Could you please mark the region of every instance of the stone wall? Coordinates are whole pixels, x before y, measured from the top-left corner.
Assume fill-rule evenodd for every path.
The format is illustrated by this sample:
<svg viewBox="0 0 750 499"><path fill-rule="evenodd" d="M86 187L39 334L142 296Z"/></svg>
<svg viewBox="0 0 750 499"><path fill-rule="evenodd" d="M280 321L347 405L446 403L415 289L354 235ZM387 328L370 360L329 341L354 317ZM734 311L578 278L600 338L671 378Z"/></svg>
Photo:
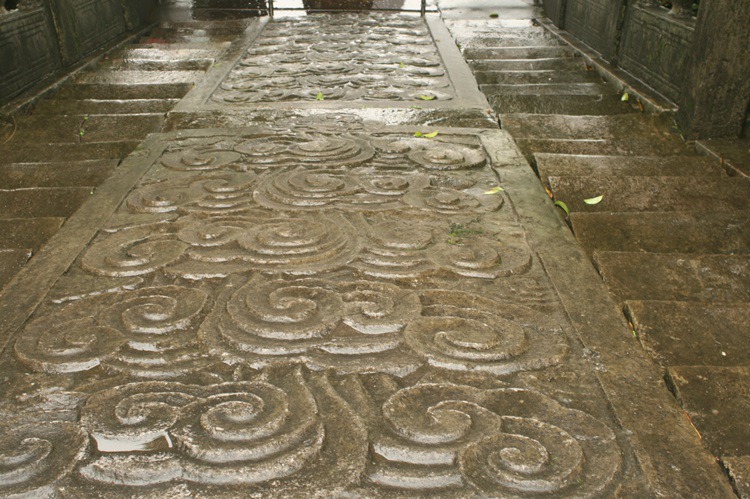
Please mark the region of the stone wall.
<svg viewBox="0 0 750 499"><path fill-rule="evenodd" d="M565 29L595 50L600 53L605 60L611 60L615 58L617 48L619 27L621 22L625 0L568 0L565 9Z"/></svg>
<svg viewBox="0 0 750 499"><path fill-rule="evenodd" d="M747 53L750 48L750 2L730 0L707 0L700 10L696 27L696 35L687 69L688 76L683 84L678 122L689 138L725 137L735 137L742 134L747 122L750 103L750 58Z"/></svg>
<svg viewBox="0 0 750 499"><path fill-rule="evenodd" d="M556 26L561 26L564 21L566 2L566 0L543 0L544 13Z"/></svg>
<svg viewBox="0 0 750 499"><path fill-rule="evenodd" d="M688 137L698 138L738 136L750 129L750 60L747 56L750 45L750 1L722 0L701 0L697 21L690 14L687 0L674 0L672 11L665 9L655 0L544 0L545 12L555 25L567 31L600 54L602 59L627 71L679 106L678 121Z"/></svg>
<svg viewBox="0 0 750 499"><path fill-rule="evenodd" d="M39 0L20 0L18 8L10 11L0 9L0 101L0 105L6 103L28 88L53 76L66 68L75 64L92 52L111 43L127 32L137 29L148 22L158 0L50 0L46 2Z"/></svg>
<svg viewBox="0 0 750 499"><path fill-rule="evenodd" d="M676 18L663 9L654 7L642 7L636 4L629 6L617 58L619 66L648 84L674 102L679 102L681 94L681 86L684 81L686 67L694 36L693 20Z"/></svg>

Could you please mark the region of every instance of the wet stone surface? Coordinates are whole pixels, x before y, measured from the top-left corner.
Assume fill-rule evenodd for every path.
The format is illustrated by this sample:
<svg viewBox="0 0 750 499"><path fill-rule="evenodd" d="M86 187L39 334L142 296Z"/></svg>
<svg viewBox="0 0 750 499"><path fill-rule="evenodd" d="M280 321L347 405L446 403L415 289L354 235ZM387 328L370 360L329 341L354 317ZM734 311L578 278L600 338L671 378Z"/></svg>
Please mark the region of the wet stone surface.
<svg viewBox="0 0 750 499"><path fill-rule="evenodd" d="M376 15L341 14L333 16L271 21L210 98L215 103L234 105L290 101L403 101L415 104L453 99L455 94L429 30L422 18L393 15Z"/></svg>
<svg viewBox="0 0 750 499"><path fill-rule="evenodd" d="M184 132L152 137L145 146L156 160L11 343L2 361L3 393L0 414L8 431L0 449L15 456L6 463L2 495L60 493L65 496L144 494L159 495L307 494L418 495L519 497L538 494L561 496L613 495L620 487L637 491L640 479L587 359L505 193L486 194L496 183L488 152L476 132L446 129L433 139L418 138L401 128L372 130L349 126L324 133L304 126Z"/></svg>

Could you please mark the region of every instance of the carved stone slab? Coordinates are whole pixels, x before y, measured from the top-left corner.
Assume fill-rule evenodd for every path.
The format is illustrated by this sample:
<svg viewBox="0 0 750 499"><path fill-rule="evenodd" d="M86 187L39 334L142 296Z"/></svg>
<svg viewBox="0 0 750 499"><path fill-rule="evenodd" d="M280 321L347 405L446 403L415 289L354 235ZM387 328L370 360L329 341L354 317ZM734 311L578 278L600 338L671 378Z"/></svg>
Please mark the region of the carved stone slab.
<svg viewBox="0 0 750 499"><path fill-rule="evenodd" d="M638 480L590 365L514 213L512 198L496 188L492 157L475 130L445 130L433 138L414 137L414 128L367 129L340 116L341 127L292 126L182 132L152 137L140 152L149 158L146 172L10 344L3 362L1 494L193 495L356 495L383 497L423 495L525 497L530 495L579 496L611 495L624 484Z"/></svg>
<svg viewBox="0 0 750 499"><path fill-rule="evenodd" d="M219 110L233 112L247 111L263 108L326 109L348 107L417 108L421 109L478 107L487 110L486 101L477 88L464 61L443 24L436 18L425 18L400 14L378 14L368 13L286 19L282 18L259 22L235 46L229 57L210 72L205 80L176 108L177 112Z"/></svg>

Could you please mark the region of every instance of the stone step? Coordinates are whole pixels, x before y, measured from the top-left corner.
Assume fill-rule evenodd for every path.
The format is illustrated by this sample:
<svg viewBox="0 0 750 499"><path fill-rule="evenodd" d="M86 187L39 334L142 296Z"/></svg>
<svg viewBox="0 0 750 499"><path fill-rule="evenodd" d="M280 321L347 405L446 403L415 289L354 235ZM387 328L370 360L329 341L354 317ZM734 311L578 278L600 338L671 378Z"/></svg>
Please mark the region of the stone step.
<svg viewBox="0 0 750 499"><path fill-rule="evenodd" d="M123 100L101 99L69 99L54 98L41 100L34 109L34 115L47 114L61 114L65 115L80 114L85 115L108 114L160 114L167 113L178 103L180 99L129 99Z"/></svg>
<svg viewBox="0 0 750 499"><path fill-rule="evenodd" d="M467 48L463 50L463 54L466 59L473 60L515 59L539 59L569 57L573 57L573 50L565 46L526 46L524 47L490 48Z"/></svg>
<svg viewBox="0 0 750 499"><path fill-rule="evenodd" d="M58 217L46 217L42 218L20 218L0 219L0 248L11 249L29 249L35 252L51 237L58 231L64 222L66 218Z"/></svg>
<svg viewBox="0 0 750 499"><path fill-rule="evenodd" d="M213 59L164 60L143 59L131 58L118 58L116 59L109 59L98 66L98 69L114 70L119 71L206 71L211 67L214 61Z"/></svg>
<svg viewBox="0 0 750 499"><path fill-rule="evenodd" d="M119 71L97 70L79 73L75 78L76 84L99 84L122 85L132 85L136 86L140 85L169 84L192 84L204 76L205 71Z"/></svg>
<svg viewBox="0 0 750 499"><path fill-rule="evenodd" d="M716 160L701 156L669 156L665 157L645 156L614 156L537 153L534 156L534 163L541 179L546 182L548 177L612 175L613 176L725 176L725 172Z"/></svg>
<svg viewBox="0 0 750 499"><path fill-rule="evenodd" d="M249 23L249 19L235 19L202 21L196 20L182 21L178 21L166 19L162 19L158 28L178 31L185 30L199 30L213 36L214 35L220 36L227 33L236 34L240 34L245 31ZM236 0L232 0L232 5L237 6ZM210 5L216 5L215 0Z"/></svg>
<svg viewBox="0 0 750 499"><path fill-rule="evenodd" d="M0 249L0 290L20 271L23 266L31 257L31 251L27 249Z"/></svg>
<svg viewBox="0 0 750 499"><path fill-rule="evenodd" d="M705 153L719 158L723 161L727 168L731 169L741 175L750 176L750 136L743 138L709 139L698 141L698 145Z"/></svg>
<svg viewBox="0 0 750 499"><path fill-rule="evenodd" d="M633 325L640 341L649 352L664 366L750 366L750 343L747 338L750 321L750 303L736 303L718 304L677 301L628 301L625 308L626 314Z"/></svg>
<svg viewBox="0 0 750 499"><path fill-rule="evenodd" d="M614 94L602 95L536 94L529 90L529 94L493 94L487 93L487 98L497 113L501 114L510 113L558 114L575 115L609 115L633 113L632 107L626 103L621 102L620 98Z"/></svg>
<svg viewBox="0 0 750 499"><path fill-rule="evenodd" d="M588 253L596 251L630 251L662 253L750 254L750 211L738 212L669 212L613 213L607 212L593 213L573 212L570 216L572 227L577 239Z"/></svg>
<svg viewBox="0 0 750 499"><path fill-rule="evenodd" d="M666 300L712 302L743 302L750 301L750 255L716 255L670 254L630 252L604 252L593 253L593 260L600 274L612 293L622 301L631 300Z"/></svg>
<svg viewBox="0 0 750 499"><path fill-rule="evenodd" d="M601 82L588 83L563 84L551 83L527 84L490 84L480 85L480 89L487 95L493 96L503 96L507 95L512 96L520 95L525 96L553 96L566 98L570 96L595 96L599 97L615 94L614 90L607 85Z"/></svg>
<svg viewBox="0 0 750 499"><path fill-rule="evenodd" d="M466 33L492 35L499 33L507 33L520 32L525 33L532 29L537 29L535 22L530 19L508 19L494 18L490 19L484 18L480 19L462 18L447 18L443 21L449 29L457 34Z"/></svg>
<svg viewBox="0 0 750 499"><path fill-rule="evenodd" d="M582 58L570 57L563 57L559 58L510 59L480 60L469 61L470 66L475 72L486 71L529 71L550 70L561 71L586 69L586 66Z"/></svg>
<svg viewBox="0 0 750 499"><path fill-rule="evenodd" d="M165 118L163 114L103 115L93 115L89 116L79 115L43 115L21 116L17 121L18 125L17 132L13 139L14 143L63 143L124 142L142 140L148 133L159 132Z"/></svg>
<svg viewBox="0 0 750 499"><path fill-rule="evenodd" d="M750 426L747 421L750 405L750 367L690 366L676 366L668 368L668 380L676 397L701 435L703 444L726 466L736 481L747 481L746 471L750 454ZM748 495L740 494L744 498Z"/></svg>
<svg viewBox="0 0 750 499"><path fill-rule="evenodd" d="M658 142L635 142L626 140L608 139L592 139L588 140L580 139L575 140L520 138L514 140L529 162L533 164L535 154L543 153L596 156L600 155L609 156L640 156L644 155L661 157L690 155L693 151L685 144L681 142L671 143L668 147Z"/></svg>
<svg viewBox="0 0 750 499"><path fill-rule="evenodd" d="M663 118L637 113L609 116L582 116L530 114L507 114L503 116L503 128L507 130L516 138L560 139L565 140L590 139L606 139L651 140L657 139L663 142L683 142L678 134L670 132L669 122Z"/></svg>
<svg viewBox="0 0 750 499"><path fill-rule="evenodd" d="M695 155L694 147L687 145L679 135L670 131L669 122L663 118L639 113L626 114L605 116L576 116L558 115L554 116L534 114L503 114L502 119L502 126L518 140L524 139L570 141L605 140L622 146L626 150L643 151L639 154L646 154L646 150L659 150L658 155L664 155L667 150L670 154Z"/></svg>
<svg viewBox="0 0 750 499"><path fill-rule="evenodd" d="M0 165L0 189L13 189L33 187L63 187L86 186L97 186L110 176L120 161L116 159L98 160L71 162L25 163L19 163L4 165Z"/></svg>
<svg viewBox="0 0 750 499"><path fill-rule="evenodd" d="M127 142L84 143L76 144L37 144L32 147L18 147L10 143L0 146L0 164L21 163L41 163L46 162L53 158L58 161L81 161L97 159L120 159L125 157L137 147L140 141Z"/></svg>
<svg viewBox="0 0 750 499"><path fill-rule="evenodd" d="M182 34L169 32L171 33L165 33L161 36L155 36L151 34L141 37L139 41L141 43L168 44L183 44L196 45L196 46L223 40L216 40L213 38L204 34Z"/></svg>
<svg viewBox="0 0 750 499"><path fill-rule="evenodd" d="M32 188L12 190L0 190L0 218L59 217L69 217L92 195L92 189L88 187L45 187L43 188Z"/></svg>
<svg viewBox="0 0 750 499"><path fill-rule="evenodd" d="M136 82L118 84L112 83L107 84L97 83L76 83L63 86L56 95L57 98L82 100L133 99L182 99L193 87L193 83L173 83L151 84Z"/></svg>
<svg viewBox="0 0 750 499"><path fill-rule="evenodd" d="M169 62L194 60L195 61L214 61L223 54L226 47L222 46L217 48L180 48L173 45L157 46L149 44L130 44L112 53L110 57L114 60L122 59L129 60L140 60Z"/></svg>
<svg viewBox="0 0 750 499"><path fill-rule="evenodd" d="M547 34L543 31L541 33L536 31L532 33L528 33L523 36L518 32L505 36L485 36L473 38L472 40L461 44L464 48L489 48L513 48L522 47L526 48L531 47L559 47L564 45L557 39Z"/></svg>
<svg viewBox="0 0 750 499"><path fill-rule="evenodd" d="M197 50L206 52L210 52L218 55L223 53L232 43L228 41L224 42L198 43L165 43L154 40L152 41L142 40L138 43L134 43L127 46L128 49L143 49L159 51L167 51L171 52L180 51L193 51Z"/></svg>
<svg viewBox="0 0 750 499"><path fill-rule="evenodd" d="M495 84L554 84L589 83L595 83L597 79L596 75L583 70L543 70L531 71L520 70L516 71L477 71L474 75L478 83L483 86Z"/></svg>
<svg viewBox="0 0 750 499"><path fill-rule="evenodd" d="M537 27L523 27L505 28L499 29L499 27L490 25L482 27L465 27L451 26L446 23L453 37L458 41L470 45L474 42L483 39L518 39L527 41L521 46L532 46L536 45L533 41L537 39L547 40L551 38L550 34L544 30Z"/></svg>
<svg viewBox="0 0 750 499"><path fill-rule="evenodd" d="M750 182L740 178L682 177L642 177L598 176L556 177L548 177L550 188L556 200L563 201L572 212L580 211L587 212L716 212L750 210ZM600 203L594 205L584 204L584 199L593 198L600 195L604 196Z"/></svg>
<svg viewBox="0 0 750 499"><path fill-rule="evenodd" d="M205 26L191 26L187 25L177 26L160 26L151 30L148 37L162 40L166 40L171 43L195 43L218 42L231 42L245 29L239 26L233 27L229 26L225 26L221 28L206 29Z"/></svg>

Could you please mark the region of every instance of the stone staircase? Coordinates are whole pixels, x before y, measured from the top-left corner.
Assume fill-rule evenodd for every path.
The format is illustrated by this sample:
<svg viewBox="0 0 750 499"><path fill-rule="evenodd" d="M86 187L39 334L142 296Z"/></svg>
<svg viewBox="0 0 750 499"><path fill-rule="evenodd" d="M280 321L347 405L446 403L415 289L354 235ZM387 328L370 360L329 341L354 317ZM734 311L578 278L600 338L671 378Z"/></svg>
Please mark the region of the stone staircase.
<svg viewBox="0 0 750 499"><path fill-rule="evenodd" d="M0 288L5 285L36 251L45 243L146 136L162 129L167 114L194 85L247 27L247 20L230 20L221 22L190 21L182 22L164 21L136 42L115 49L91 67L75 75L55 92L50 92L39 100L30 114L15 117L15 126L0 137Z"/></svg>
<svg viewBox="0 0 750 499"><path fill-rule="evenodd" d="M501 119L501 126L510 132L555 201L562 202L570 212L566 219L631 323L640 343L664 369L666 384L689 415L710 451L717 456L732 478L736 490L747 490L750 467L750 428L745 424L750 405L750 349L747 342L750 320L750 180L743 175L750 165L725 164L717 158L699 154L693 144L686 144L672 128L670 116L646 115L636 101L623 101L615 89L601 81L574 53L541 27L517 22L499 29L495 24L474 22L474 26L463 25L454 30L479 83ZM588 204L583 200L604 196L599 204Z"/></svg>

